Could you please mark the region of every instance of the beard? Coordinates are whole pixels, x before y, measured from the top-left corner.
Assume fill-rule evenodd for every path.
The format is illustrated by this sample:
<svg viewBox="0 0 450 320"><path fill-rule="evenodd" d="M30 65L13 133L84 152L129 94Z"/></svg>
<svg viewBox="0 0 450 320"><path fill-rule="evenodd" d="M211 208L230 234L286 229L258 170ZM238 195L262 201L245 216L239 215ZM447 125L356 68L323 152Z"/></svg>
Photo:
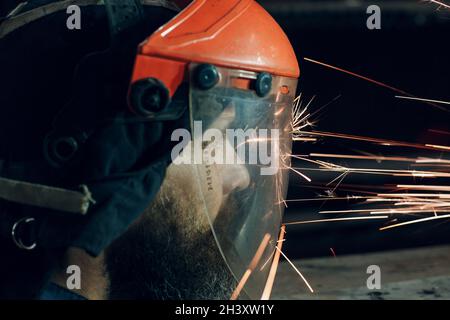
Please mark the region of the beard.
<svg viewBox="0 0 450 320"><path fill-rule="evenodd" d="M108 295L110 299L192 300L214 299L226 300L230 298L236 283L218 248L205 213L203 212L204 204L195 192L191 194L192 185L180 183L180 179L172 179L168 175L157 197L139 220L132 225L129 230L113 243L105 252L105 260L106 272L109 279Z"/></svg>

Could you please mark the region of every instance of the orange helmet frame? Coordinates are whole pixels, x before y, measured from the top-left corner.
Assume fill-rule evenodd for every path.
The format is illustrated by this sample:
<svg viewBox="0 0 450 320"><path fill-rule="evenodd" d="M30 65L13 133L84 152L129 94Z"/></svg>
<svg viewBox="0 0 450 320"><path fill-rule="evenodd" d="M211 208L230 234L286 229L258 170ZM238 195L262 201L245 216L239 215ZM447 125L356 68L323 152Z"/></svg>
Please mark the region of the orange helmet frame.
<svg viewBox="0 0 450 320"><path fill-rule="evenodd" d="M193 0L183 11L152 35L139 46L131 81L131 89L135 84L151 78L150 86L158 85L168 103L182 82L187 79L187 68L190 63L205 63L223 67L256 72L263 72L279 76L299 78L300 72L296 56L289 40L277 22L258 4L253 0ZM137 108L130 99L130 106L133 111L145 115L147 111Z"/></svg>

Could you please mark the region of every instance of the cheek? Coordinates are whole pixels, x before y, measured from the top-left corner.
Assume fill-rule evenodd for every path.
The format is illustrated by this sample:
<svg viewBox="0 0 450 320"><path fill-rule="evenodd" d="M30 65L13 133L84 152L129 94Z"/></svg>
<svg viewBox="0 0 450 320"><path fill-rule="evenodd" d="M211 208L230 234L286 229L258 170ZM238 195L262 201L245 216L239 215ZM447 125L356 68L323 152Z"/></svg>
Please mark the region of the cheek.
<svg viewBox="0 0 450 320"><path fill-rule="evenodd" d="M219 171L216 166L194 165L176 165L172 164L168 169L166 177L162 187L164 189L170 189L170 198L179 203L179 214L194 216L197 221L205 221L209 224L205 213L205 209L213 223L219 211L224 199L223 192L222 179ZM171 186L177 186L172 189Z"/></svg>

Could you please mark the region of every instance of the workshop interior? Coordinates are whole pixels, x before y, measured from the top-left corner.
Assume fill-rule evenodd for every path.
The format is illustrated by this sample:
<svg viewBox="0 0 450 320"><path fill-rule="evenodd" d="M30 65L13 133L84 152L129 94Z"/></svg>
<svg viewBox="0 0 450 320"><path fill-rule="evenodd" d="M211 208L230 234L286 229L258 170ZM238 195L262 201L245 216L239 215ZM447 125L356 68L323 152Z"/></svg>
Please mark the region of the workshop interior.
<svg viewBox="0 0 450 320"><path fill-rule="evenodd" d="M302 300L409 300L450 299L450 49L450 1L404 0L289 0L99 1L1 0L0 5L0 106L1 110L0 181L0 232L2 258L0 290L1 299L88 300L106 299L207 300L211 299ZM215 133L242 132L250 128L282 131L279 140L268 138L269 155L280 158L276 173L265 175L259 163L189 165L172 156L176 140L188 133L192 152L208 150L208 143L194 140L203 136L193 130L198 121Z"/></svg>

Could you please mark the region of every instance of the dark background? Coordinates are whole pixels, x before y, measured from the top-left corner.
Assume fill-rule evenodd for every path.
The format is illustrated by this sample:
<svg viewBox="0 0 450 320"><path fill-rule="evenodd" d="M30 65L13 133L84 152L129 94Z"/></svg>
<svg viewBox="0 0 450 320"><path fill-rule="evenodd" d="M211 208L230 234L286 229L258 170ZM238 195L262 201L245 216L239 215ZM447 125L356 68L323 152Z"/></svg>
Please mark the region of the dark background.
<svg viewBox="0 0 450 320"><path fill-rule="evenodd" d="M450 10L422 1L316 1L260 1L272 14L286 32L296 50L301 68L299 89L306 101L316 96L310 108L314 112L340 95L340 97L317 114L313 119L317 120L315 130L343 133L412 142L448 145L450 136L433 134L428 129L450 130L450 114L425 103L399 100L394 97L397 93L351 76L302 60L307 57L349 70L383 82L419 97L450 101ZM332 247L337 255L446 243L450 241L450 224L444 219L381 232L377 230L384 222L354 222L324 223L312 225L288 226L284 248L289 256L296 258L330 255ZM295 143L294 154L325 153L354 154L355 149L377 155L417 157L421 156L448 157L448 153L431 152L402 148L385 148L367 143L351 143L340 140L324 139L316 143ZM285 216L285 221L292 221L331 218L335 216L317 214L319 210L335 210L358 209L357 205L344 201L339 202L290 203ZM350 175L340 186L374 191L386 184L439 184L450 185L449 180L399 179L361 175ZM313 181L309 183L292 173L288 199L313 198L324 194L324 190L312 187L322 186L335 178L337 174L317 174L306 172ZM382 30L368 30L366 26L366 10L369 4L378 4L382 11ZM387 163L344 161L334 161L342 165L358 167L387 168ZM389 169L410 169L404 164L396 164ZM343 196L355 193L343 192L340 187L335 194ZM295 166L305 167L305 163L294 162Z"/></svg>
<svg viewBox="0 0 450 320"><path fill-rule="evenodd" d="M404 141L450 145L449 136L432 134L429 129L450 130L450 114L424 103L394 99L396 93L357 78L304 61L303 56L347 69L386 83L420 97L450 101L450 44L450 10L419 0L396 1L392 0L379 1L261 0L261 4L271 13L287 33L297 53L301 69L299 89L306 101L316 96L310 108L311 113L321 109L313 119L317 121L315 130L336 132ZM377 230L383 224L379 222L346 222L296 226L288 226L287 240L284 246L288 255L294 258L330 255L332 247L337 255L446 243L450 241L450 224L445 221L437 221L383 232ZM322 153L353 153L358 150L378 155L405 156L416 157L421 156L448 157L448 154L429 153L414 149L384 148L366 143L352 143L324 138L316 143L296 143L293 150L295 154ZM336 173L314 174L307 172L314 182L307 183L296 175L292 175L288 199L314 198L323 194L330 187L320 188L336 177ZM355 204L344 202L328 203L315 202L311 203L290 203L285 216L286 221L308 220L332 217L318 214L319 210L345 209L354 208ZM380 177L364 175L352 175L343 182L342 187L357 188L374 191L386 184L409 183L429 183L427 181ZM372 4L380 5L382 12L382 30L368 30L366 26L366 8ZM340 161L340 165L387 168L385 163ZM12 9L19 1L1 0L0 5L0 16ZM450 184L448 180L434 180L434 184ZM351 195L337 188L336 195ZM340 97L325 108L320 108L338 96ZM408 169L397 164L397 169ZM294 162L298 167L306 164Z"/></svg>

